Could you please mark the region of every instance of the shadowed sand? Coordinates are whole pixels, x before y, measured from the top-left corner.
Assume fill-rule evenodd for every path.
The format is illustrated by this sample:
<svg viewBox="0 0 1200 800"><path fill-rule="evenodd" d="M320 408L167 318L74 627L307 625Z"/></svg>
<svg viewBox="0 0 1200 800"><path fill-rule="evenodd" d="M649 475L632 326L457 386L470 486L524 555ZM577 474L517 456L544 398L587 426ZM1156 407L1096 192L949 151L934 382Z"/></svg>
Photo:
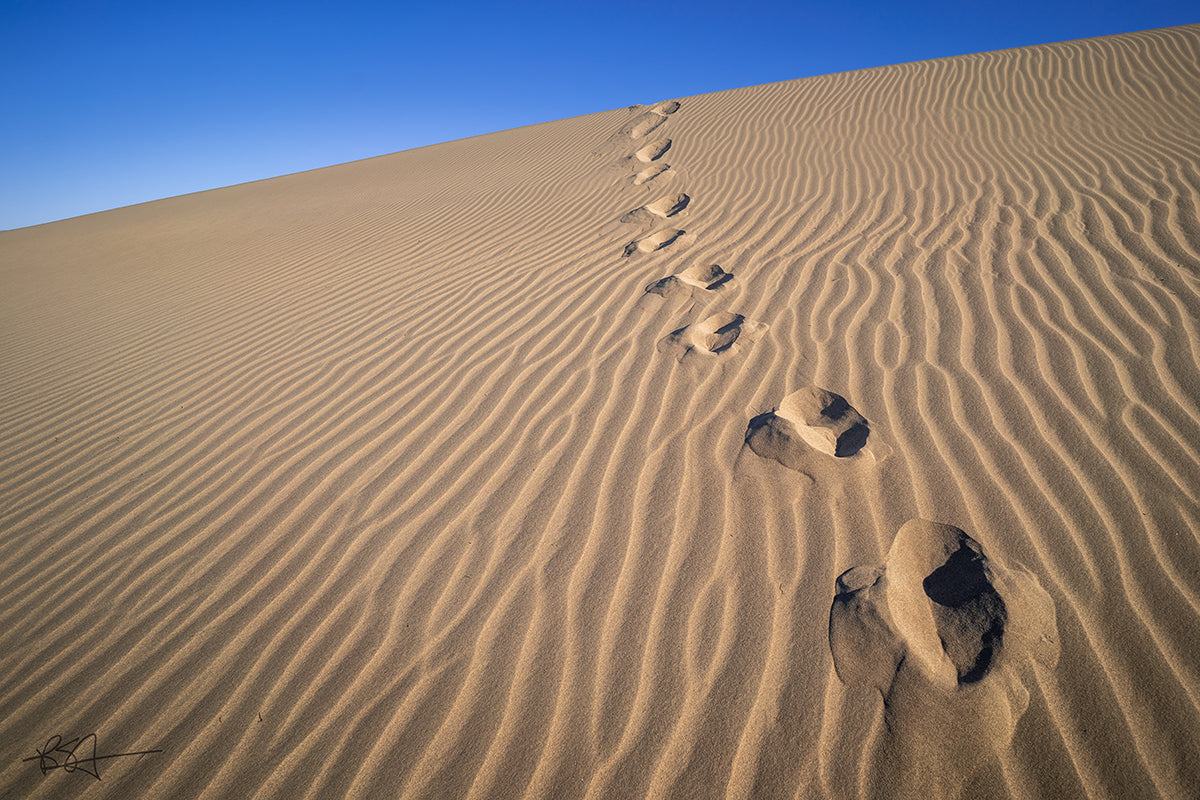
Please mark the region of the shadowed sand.
<svg viewBox="0 0 1200 800"><path fill-rule="evenodd" d="M866 70L654 102L0 234L0 798L469 798L1194 798L1200 776L1200 142L1200 27L1192 26ZM96 755L162 750L96 762L104 779L38 767L37 750L95 732Z"/></svg>

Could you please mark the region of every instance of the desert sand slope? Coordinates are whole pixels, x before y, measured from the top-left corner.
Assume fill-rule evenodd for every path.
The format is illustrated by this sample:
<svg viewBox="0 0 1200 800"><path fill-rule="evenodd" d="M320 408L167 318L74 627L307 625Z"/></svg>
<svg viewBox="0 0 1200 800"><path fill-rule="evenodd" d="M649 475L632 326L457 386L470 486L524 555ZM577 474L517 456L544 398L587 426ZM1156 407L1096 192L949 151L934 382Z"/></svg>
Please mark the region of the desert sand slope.
<svg viewBox="0 0 1200 800"><path fill-rule="evenodd" d="M1192 798L1200 781L1200 25L832 75L616 110L0 234L0 798L528 798L745 797ZM37 750L96 733L46 760L76 768L38 771ZM157 749L161 752L89 762L82 758Z"/></svg>

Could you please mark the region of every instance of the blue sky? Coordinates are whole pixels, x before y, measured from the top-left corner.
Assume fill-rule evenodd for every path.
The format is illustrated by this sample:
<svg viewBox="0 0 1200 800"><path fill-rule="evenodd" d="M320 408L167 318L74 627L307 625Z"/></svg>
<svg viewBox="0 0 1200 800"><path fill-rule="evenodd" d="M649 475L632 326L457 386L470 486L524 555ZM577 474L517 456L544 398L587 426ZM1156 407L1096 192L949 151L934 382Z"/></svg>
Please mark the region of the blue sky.
<svg viewBox="0 0 1200 800"><path fill-rule="evenodd" d="M437 4L348 0L337 2L128 2L97 0L0 0L0 229L10 229L144 201L279 175L504 129L640 103L847 70L1200 21L1194 1L1157 0L1078 2L919 3L693 2L445 2Z"/></svg>

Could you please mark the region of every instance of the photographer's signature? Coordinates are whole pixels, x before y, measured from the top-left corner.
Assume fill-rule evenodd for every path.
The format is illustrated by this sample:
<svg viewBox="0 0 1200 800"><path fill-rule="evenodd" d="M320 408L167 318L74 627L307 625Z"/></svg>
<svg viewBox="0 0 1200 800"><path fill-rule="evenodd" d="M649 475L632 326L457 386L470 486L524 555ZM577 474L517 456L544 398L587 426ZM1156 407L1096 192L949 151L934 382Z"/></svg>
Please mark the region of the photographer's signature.
<svg viewBox="0 0 1200 800"><path fill-rule="evenodd" d="M44 747L36 750L36 755L23 759L22 763L36 760L44 776L53 770L60 769L68 773L79 771L92 776L98 780L101 778L99 764L102 760L132 756L138 757L149 754L164 752L160 749L102 755L96 755L97 745L97 737L94 732L86 736L64 741L58 734L49 738Z"/></svg>

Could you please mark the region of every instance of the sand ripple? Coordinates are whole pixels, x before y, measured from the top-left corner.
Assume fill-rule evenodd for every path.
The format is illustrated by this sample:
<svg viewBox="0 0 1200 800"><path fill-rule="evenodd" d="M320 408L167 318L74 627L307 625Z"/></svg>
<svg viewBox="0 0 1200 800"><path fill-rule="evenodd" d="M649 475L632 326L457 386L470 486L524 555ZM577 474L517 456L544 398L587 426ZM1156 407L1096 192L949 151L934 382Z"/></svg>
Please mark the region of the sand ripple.
<svg viewBox="0 0 1200 800"><path fill-rule="evenodd" d="M106 797L879 797L889 758L963 760L933 782L973 797L1191 797L1200 781L1200 542L1200 27L1193 26L824 76L616 110L0 235L0 795L61 798L94 780L22 763L51 737L97 734L100 753L162 748L162 753L103 762ZM1044 590L1056 616L1058 662L1030 660L1017 680L955 695L953 720L979 712L978 739L933 736L926 673L904 669L888 688L839 681L830 651L828 617L838 575L857 565L887 565L897 530L916 517L966 530L990 560ZM847 398L870 425L868 442L854 458L762 459L744 445L748 423L807 385ZM736 274L719 289L699 277Z"/></svg>

